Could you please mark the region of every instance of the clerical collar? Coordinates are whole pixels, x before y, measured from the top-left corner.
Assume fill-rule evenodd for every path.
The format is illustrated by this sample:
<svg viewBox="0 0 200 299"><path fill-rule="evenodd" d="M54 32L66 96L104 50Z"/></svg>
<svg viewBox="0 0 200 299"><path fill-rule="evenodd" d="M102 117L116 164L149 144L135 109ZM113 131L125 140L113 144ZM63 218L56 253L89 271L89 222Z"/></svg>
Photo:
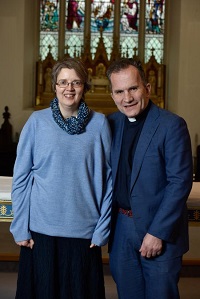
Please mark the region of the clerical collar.
<svg viewBox="0 0 200 299"><path fill-rule="evenodd" d="M135 117L128 118L129 122L133 123L133 122L141 120L146 118L147 115L150 109L151 103L151 102L150 100L147 106L144 111L137 116Z"/></svg>
<svg viewBox="0 0 200 299"><path fill-rule="evenodd" d="M128 118L129 122L135 122L136 120L136 118Z"/></svg>

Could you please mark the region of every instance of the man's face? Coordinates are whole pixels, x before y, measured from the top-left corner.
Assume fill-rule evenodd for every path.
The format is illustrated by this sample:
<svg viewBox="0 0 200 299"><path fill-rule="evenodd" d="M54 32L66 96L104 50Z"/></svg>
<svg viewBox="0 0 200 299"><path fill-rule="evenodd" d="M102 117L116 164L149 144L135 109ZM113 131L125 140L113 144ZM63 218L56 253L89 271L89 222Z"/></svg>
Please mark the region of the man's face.
<svg viewBox="0 0 200 299"><path fill-rule="evenodd" d="M112 87L112 91L111 95L116 105L120 111L128 117L135 117L139 115L147 106L149 101L150 93L150 88L151 90L150 84L144 85L139 74L138 69L133 66L129 66L129 67L120 71L116 73L112 73L110 78Z"/></svg>

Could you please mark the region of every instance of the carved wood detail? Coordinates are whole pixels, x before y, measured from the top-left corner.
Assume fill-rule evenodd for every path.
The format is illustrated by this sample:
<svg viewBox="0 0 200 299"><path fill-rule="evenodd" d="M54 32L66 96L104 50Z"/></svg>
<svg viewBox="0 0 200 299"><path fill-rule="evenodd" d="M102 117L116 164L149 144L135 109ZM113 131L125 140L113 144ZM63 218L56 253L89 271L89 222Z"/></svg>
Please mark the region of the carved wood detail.
<svg viewBox="0 0 200 299"><path fill-rule="evenodd" d="M86 48L80 58L84 63L88 70L91 86L91 90L85 95L85 100L91 109L107 114L117 111L117 109L110 95L109 84L106 74L106 70L113 59L117 59L119 57L118 52L112 53L110 61L108 60L106 51L102 36L102 30L99 43L94 59L93 60L91 54ZM51 49L49 46L49 53L44 61L39 60L37 63L36 94L35 108L36 110L48 107L50 102L55 96L55 95L51 88L51 69L56 62L51 55ZM157 105L163 108L165 107L165 65L157 62L153 53L155 49L152 49L152 55L150 59L147 63L143 63L143 66L147 79L151 84L152 88L151 99ZM67 52L63 58L68 57ZM139 59L138 57L134 55L134 59ZM136 54L136 49L133 50Z"/></svg>

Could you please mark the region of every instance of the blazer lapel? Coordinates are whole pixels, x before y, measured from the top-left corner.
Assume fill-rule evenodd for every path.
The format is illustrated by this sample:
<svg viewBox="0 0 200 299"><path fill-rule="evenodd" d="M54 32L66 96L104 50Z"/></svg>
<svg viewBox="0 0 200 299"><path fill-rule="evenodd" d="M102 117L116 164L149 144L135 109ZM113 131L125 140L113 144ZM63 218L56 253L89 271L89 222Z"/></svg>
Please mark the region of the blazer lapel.
<svg viewBox="0 0 200 299"><path fill-rule="evenodd" d="M140 170L145 154L153 136L155 133L159 125L159 120L158 122L159 116L159 108L155 105L152 102L151 107L144 124L135 152L134 159L132 167L131 182L130 190L131 192L133 187L135 183L135 182Z"/></svg>

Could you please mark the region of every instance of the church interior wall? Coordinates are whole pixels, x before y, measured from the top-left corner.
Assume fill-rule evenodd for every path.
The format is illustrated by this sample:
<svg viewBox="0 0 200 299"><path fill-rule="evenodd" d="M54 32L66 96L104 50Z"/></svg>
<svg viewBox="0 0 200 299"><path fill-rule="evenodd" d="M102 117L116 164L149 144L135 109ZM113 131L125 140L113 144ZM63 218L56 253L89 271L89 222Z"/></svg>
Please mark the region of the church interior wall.
<svg viewBox="0 0 200 299"><path fill-rule="evenodd" d="M169 92L167 102L168 100L168 109L182 116L186 121L188 125L191 137L194 157L196 154L196 147L200 142L200 119L199 115L200 105L199 86L200 64L199 56L200 46L200 1L196 0L187 1L187 0L179 1L179 8L176 2L175 6L176 10L174 12L171 6L172 15L171 13L170 32L170 41L168 45L169 53L169 75L168 88Z"/></svg>

